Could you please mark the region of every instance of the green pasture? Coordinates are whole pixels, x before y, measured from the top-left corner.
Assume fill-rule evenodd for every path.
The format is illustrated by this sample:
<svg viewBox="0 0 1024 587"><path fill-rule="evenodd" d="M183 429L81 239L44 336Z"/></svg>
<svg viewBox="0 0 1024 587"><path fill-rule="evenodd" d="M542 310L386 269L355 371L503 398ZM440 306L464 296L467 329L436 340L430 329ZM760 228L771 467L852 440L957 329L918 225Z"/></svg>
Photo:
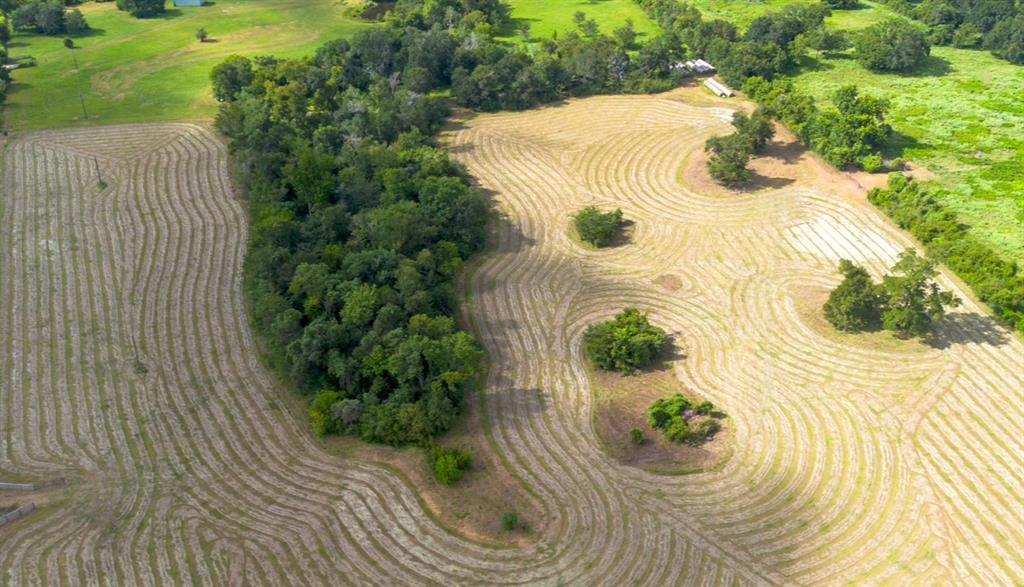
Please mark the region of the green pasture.
<svg viewBox="0 0 1024 587"><path fill-rule="evenodd" d="M94 31L74 39L77 48L68 51L60 37L17 34L11 44L12 57L32 55L38 65L14 72L14 83L6 104L4 124L9 128L24 129L153 121L211 118L217 106L209 90L209 70L229 54L272 54L284 57L307 55L326 40L350 34L367 24L344 15L342 7L332 0L216 0L196 8L169 8L166 15L152 19L136 19L116 9L113 2L79 5ZM200 27L207 29L212 41L200 44L194 34ZM89 118L83 118L82 100Z"/></svg>
<svg viewBox="0 0 1024 587"><path fill-rule="evenodd" d="M631 18L638 33L638 40L643 43L644 37L657 31L657 25L651 21L633 0L507 0L512 8L512 17L515 31L508 35L509 39L519 37L524 24L529 26L529 38L536 40L549 39L554 32L563 33L576 29L573 17L577 11L581 11L596 21L602 32L610 33Z"/></svg>

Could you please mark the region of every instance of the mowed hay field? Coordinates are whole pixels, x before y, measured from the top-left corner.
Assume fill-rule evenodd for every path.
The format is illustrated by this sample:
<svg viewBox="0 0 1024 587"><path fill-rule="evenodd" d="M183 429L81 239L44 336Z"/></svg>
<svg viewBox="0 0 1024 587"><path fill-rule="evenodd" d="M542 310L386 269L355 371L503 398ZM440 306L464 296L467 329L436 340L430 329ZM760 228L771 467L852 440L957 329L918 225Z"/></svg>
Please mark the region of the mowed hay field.
<svg viewBox="0 0 1024 587"><path fill-rule="evenodd" d="M1024 580L1020 470L1024 449L1017 433L1024 421L1018 395L1024 387L1024 346L969 301L943 324L933 345L834 334L818 313L828 290L838 282L835 266L840 257L852 258L879 274L910 241L873 210L850 179L795 149L774 149L777 158L758 161L760 192L727 194L706 181L701 160L704 138L728 130L729 109L693 107L682 92L654 97L598 97L518 114L484 115L466 119L449 136L451 150L493 195L502 218L497 224L497 251L472 277L470 312L492 360L487 401L497 446L546 501L559 503L574 526L573 542L600 556L586 561L597 583L666 585L687 583L892 584L1007 584ZM580 345L585 327L626 307L637 305L674 336L684 356L674 366L681 383L726 411L736 428L731 460L713 472L664 478L615 464L601 451L589 417L593 402ZM634 225L631 244L598 252L579 247L568 234L572 213L589 204L621 208ZM965 294L944 276L941 284Z"/></svg>
<svg viewBox="0 0 1024 587"><path fill-rule="evenodd" d="M615 585L856 583L1007 583L1024 580L1020 528L1021 411L1016 395L1024 383L1023 346L969 304L944 325L935 347L900 342L881 348L822 329L811 300L836 283L835 258L852 256L879 272L908 241L869 207L847 179L790 149L774 149L780 160L756 162L763 190L753 194L722 193L706 182L700 161L703 139L728 128L729 109L691 105L684 91L665 96L592 98L517 114L484 115L454 123L445 139L494 199L503 217L494 224L494 249L467 273L464 313L491 357L481 416L499 460L538 498L543 518L529 544L516 548L485 547L437 524L410 483L389 468L325 453L283 403L259 360L243 303L241 271L246 235L245 213L228 179L226 148L204 128L188 124L143 125L13 134L2 147L0 205L0 480L36 481L65 476L69 484L47 493L39 511L0 529L0 578L10 584L460 585L464 584ZM592 398L579 345L583 329L627 304L640 306L673 334L685 356L673 365L683 385L725 409L733 427L733 456L713 472L666 478L618 464L600 449L591 424ZM630 244L608 251L583 250L568 237L569 214L588 202L621 207L636 224ZM37 498L0 493L0 504Z"/></svg>
<svg viewBox="0 0 1024 587"><path fill-rule="evenodd" d="M63 37L16 34L10 48L11 57L34 56L38 65L17 71L5 106L4 125L16 129L36 129L71 126L213 118L217 106L210 89L209 71L231 54L294 57L311 55L315 48L332 39L349 36L370 23L346 16L343 5L330 0L217 0L201 7L169 8L163 17L139 20L115 8L115 2L87 2L78 6L93 29L89 34L75 37L74 54L63 46ZM194 35L199 28L205 28L211 39L201 44ZM79 95L84 99L88 120L84 116Z"/></svg>

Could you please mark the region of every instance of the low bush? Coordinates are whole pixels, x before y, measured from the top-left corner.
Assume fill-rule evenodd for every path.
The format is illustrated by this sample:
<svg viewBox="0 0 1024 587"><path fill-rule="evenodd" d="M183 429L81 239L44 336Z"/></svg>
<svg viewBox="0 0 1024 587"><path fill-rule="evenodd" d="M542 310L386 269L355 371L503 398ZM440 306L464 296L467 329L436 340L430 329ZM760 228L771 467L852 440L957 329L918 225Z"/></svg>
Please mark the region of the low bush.
<svg viewBox="0 0 1024 587"><path fill-rule="evenodd" d="M684 443L696 446L712 438L721 428L719 423L711 416L714 411L714 405L705 400L696 405L680 394L675 394L667 398L659 398L648 410L648 422L651 427L662 431L666 439L678 443Z"/></svg>
<svg viewBox="0 0 1024 587"><path fill-rule="evenodd" d="M605 247L611 245L619 234L623 220L623 215L621 209L607 212L602 212L594 206L588 206L574 216L574 226L581 239L597 247Z"/></svg>
<svg viewBox="0 0 1024 587"><path fill-rule="evenodd" d="M428 464L433 475L438 481L445 485L452 485L461 479L472 466L472 455L469 451L455 448L447 448L435 445L427 451Z"/></svg>

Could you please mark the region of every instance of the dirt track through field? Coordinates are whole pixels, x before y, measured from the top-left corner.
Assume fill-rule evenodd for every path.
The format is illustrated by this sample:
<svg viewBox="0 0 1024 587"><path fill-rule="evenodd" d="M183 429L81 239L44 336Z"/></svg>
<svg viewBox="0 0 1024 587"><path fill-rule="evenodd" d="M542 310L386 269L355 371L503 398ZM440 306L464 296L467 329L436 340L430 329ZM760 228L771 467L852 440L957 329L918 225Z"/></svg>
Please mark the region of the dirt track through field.
<svg viewBox="0 0 1024 587"><path fill-rule="evenodd" d="M246 238L244 213L226 177L226 150L204 129L189 125L131 126L22 135L3 148L0 246L0 477L70 480L49 505L0 530L0 578L12 584L653 584L908 582L1004 583L1023 580L1021 495L1022 347L969 306L945 327L942 349L911 346L894 354L833 341L806 324L791 291L833 285L835 257L855 255L879 271L906 241L871 209L798 183L769 193L727 197L699 195L677 181L677 171L708 134L725 130L727 113L656 97L597 98L521 114L480 116L449 134L452 149L493 194L504 219L497 223L497 249L468 279L473 299L465 307L491 357L486 406L496 446L548 509L544 533L529 549L493 549L465 541L436 526L401 479L380 468L323 454L276 404L277 394L257 358L243 306L240 273ZM674 333L688 356L676 366L681 380L728 411L736 427L734 456L717 472L661 478L615 464L600 451L590 424L590 397L578 344L585 326L627 304L640 306ZM606 252L584 251L567 237L568 215L586 203L621 206L636 223L632 244ZM683 285L670 294L653 284L668 273Z"/></svg>

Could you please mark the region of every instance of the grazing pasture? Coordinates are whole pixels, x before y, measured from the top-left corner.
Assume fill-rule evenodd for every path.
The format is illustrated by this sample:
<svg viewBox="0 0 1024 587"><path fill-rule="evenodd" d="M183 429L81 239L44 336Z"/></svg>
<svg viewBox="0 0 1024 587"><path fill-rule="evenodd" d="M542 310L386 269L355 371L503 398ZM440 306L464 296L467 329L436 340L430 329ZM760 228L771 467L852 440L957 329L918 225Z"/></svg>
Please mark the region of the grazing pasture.
<svg viewBox="0 0 1024 587"><path fill-rule="evenodd" d="M534 40L550 39L553 33L562 34L577 29L572 17L578 11L582 11L590 18L595 20L602 31L609 34L615 29L623 25L628 18L632 20L640 41L658 29L633 0L574 0L554 2L546 0L509 0L514 31L509 31L508 37L515 39L521 38L521 31L524 25L529 27L529 37Z"/></svg>
<svg viewBox="0 0 1024 587"><path fill-rule="evenodd" d="M86 3L79 6L93 30L74 39L76 49L65 49L61 37L16 34L11 44L12 57L31 55L38 61L35 67L14 72L15 83L6 102L4 123L8 128L25 129L156 121L209 119L216 113L216 103L210 91L209 71L230 54L294 57L310 55L316 47L333 38L348 36L368 23L346 16L340 4L327 0L215 0L201 7L170 7L162 17L139 20L115 8L114 2ZM204 27L211 39L200 44L194 33ZM89 119L83 114L82 100Z"/></svg>

